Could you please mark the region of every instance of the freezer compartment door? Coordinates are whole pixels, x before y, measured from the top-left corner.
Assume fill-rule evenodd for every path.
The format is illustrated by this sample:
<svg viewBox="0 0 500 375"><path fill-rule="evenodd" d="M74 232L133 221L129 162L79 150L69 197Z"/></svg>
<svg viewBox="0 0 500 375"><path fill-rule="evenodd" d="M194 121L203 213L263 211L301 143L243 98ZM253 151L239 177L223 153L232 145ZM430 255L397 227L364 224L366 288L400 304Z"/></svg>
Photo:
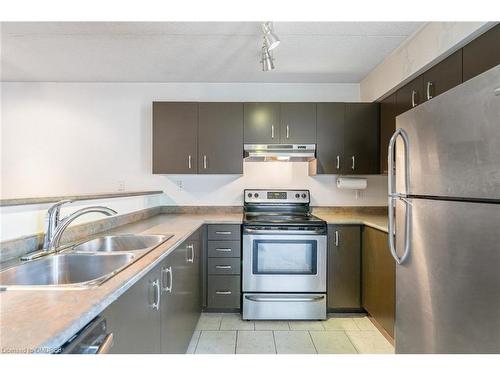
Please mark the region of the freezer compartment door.
<svg viewBox="0 0 500 375"><path fill-rule="evenodd" d="M396 173L397 177L396 192L414 195L456 197L500 200L500 65L397 117L396 128L401 128L407 133L409 142L409 191L404 190L404 149L401 137L396 141Z"/></svg>
<svg viewBox="0 0 500 375"><path fill-rule="evenodd" d="M326 320L326 294L277 294L255 293L245 293L243 296L243 319L248 320Z"/></svg>
<svg viewBox="0 0 500 375"><path fill-rule="evenodd" d="M396 267L396 316L395 341L397 353L500 353L500 204L493 204L411 199L411 222L409 255L404 262ZM396 207L396 246L399 254L402 250L404 239L405 209L400 200Z"/></svg>

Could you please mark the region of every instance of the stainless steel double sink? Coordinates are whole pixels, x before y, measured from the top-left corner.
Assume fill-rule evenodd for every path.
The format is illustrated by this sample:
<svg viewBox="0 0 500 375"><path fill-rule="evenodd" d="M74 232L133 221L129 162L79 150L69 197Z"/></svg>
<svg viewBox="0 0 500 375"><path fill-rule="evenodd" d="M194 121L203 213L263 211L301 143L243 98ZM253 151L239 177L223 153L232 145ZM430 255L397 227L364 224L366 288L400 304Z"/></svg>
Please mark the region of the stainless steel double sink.
<svg viewBox="0 0 500 375"><path fill-rule="evenodd" d="M54 288L75 289L84 289L98 286L119 272L162 243L168 240L173 235L142 235L124 234L120 235L105 236L82 242L57 254L47 255L32 261L15 266L0 272L0 286L1 290L10 289L50 289Z"/></svg>

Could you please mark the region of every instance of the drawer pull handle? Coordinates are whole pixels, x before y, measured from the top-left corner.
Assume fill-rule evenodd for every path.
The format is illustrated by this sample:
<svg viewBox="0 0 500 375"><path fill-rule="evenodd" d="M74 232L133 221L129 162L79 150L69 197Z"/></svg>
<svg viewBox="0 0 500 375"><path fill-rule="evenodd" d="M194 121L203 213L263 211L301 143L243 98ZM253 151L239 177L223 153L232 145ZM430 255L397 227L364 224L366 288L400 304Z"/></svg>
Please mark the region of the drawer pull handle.
<svg viewBox="0 0 500 375"><path fill-rule="evenodd" d="M216 265L215 268L218 269L230 269L233 268L229 265Z"/></svg>
<svg viewBox="0 0 500 375"><path fill-rule="evenodd" d="M230 252L233 250L230 248L217 248L214 250L221 252Z"/></svg>
<svg viewBox="0 0 500 375"><path fill-rule="evenodd" d="M269 297L249 295L250 296L245 296L245 299L255 302L316 302L321 300L324 299L324 296L301 297Z"/></svg>
<svg viewBox="0 0 500 375"><path fill-rule="evenodd" d="M218 295L230 295L233 293L230 291L216 291L215 293Z"/></svg>
<svg viewBox="0 0 500 375"><path fill-rule="evenodd" d="M217 231L214 233L221 235L230 235L233 233L230 231Z"/></svg>

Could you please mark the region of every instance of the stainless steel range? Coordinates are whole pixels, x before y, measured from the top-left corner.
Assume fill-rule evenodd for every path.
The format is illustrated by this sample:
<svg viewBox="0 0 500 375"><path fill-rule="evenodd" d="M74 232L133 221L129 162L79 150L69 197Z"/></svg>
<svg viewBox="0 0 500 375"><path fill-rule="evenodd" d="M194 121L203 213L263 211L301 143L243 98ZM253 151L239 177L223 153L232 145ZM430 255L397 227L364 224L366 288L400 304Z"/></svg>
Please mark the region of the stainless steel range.
<svg viewBox="0 0 500 375"><path fill-rule="evenodd" d="M243 298L243 319L282 320L315 320L326 319L327 228L326 222L310 214L310 195L308 190L244 190L243 253L243 278L242 282Z"/></svg>

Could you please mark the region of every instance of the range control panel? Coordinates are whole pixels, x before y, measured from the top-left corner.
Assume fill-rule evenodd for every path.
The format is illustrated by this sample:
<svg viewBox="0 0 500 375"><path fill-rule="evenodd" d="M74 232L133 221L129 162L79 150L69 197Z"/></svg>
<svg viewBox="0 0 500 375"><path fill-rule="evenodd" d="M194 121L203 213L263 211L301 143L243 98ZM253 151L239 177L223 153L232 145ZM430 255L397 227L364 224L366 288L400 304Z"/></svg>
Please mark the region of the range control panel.
<svg viewBox="0 0 500 375"><path fill-rule="evenodd" d="M252 189L244 190L244 202L247 203L304 203L310 204L310 194L308 190L268 190Z"/></svg>

